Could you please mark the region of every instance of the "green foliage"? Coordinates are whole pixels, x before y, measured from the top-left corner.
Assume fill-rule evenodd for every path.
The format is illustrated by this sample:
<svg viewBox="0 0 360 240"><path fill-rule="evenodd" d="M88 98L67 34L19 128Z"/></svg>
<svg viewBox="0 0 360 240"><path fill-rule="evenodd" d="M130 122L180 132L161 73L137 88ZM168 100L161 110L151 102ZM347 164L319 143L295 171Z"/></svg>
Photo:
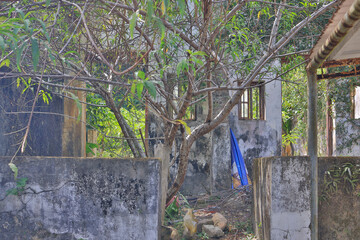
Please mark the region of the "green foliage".
<svg viewBox="0 0 360 240"><path fill-rule="evenodd" d="M14 195L18 196L22 194L25 190L25 187L28 179L26 178L20 178L16 180L16 187L8 190L6 192L6 196L10 195Z"/></svg>
<svg viewBox="0 0 360 240"><path fill-rule="evenodd" d="M135 12L131 15L129 27L130 29L130 34L131 38L133 38L133 34L136 23L138 16L138 12Z"/></svg>
<svg viewBox="0 0 360 240"><path fill-rule="evenodd" d="M52 100L52 97L50 93L43 90L40 90L39 93L39 97L40 97L42 98L44 103L49 104L49 101Z"/></svg>
<svg viewBox="0 0 360 240"><path fill-rule="evenodd" d="M140 139L139 128L144 132L145 112L145 103L149 104L149 110L162 114L165 129L169 129L175 124L182 124L187 132L191 134L190 128L182 121L189 117L195 105L191 105L184 111L187 116L176 117L176 111L184 102L184 97L191 83L197 92L209 87L231 86L230 79L224 72L232 73L231 79L245 79L268 49L269 38L278 5L261 2L246 2L227 23L224 19L239 1L213 1L208 12L212 15L207 19L203 19L205 2L197 0L156 0L137 1L136 6L126 1L119 3L114 1L85 3L81 1L70 1L79 5L86 21L80 17L80 11L76 6L62 2L48 0L43 2L31 1L18 2L1 9L0 28L0 47L3 60L0 64L8 66L15 71L28 75L18 77L18 84L25 85L24 89L30 89L41 78L44 84L40 96L46 104L51 100L50 91L64 96L67 87L74 79L84 80L89 91L87 98L87 123L99 131L97 146L99 156L131 156L127 141L129 136L123 133L119 125L119 119L124 118L136 136L135 142ZM285 3L299 8L285 8L280 23L278 39L316 8L319 1L299 1L291 0ZM297 136L303 139L306 118L303 105L293 106L289 103L285 108L284 119L293 123L287 124L286 141L294 142ZM315 35L320 33L321 24L310 24L300 33L305 40L295 39L290 45L293 51L308 49L311 44L307 35ZM288 86L286 94L305 104L305 89L296 89L300 94L291 93L292 86ZM268 63L257 77L261 80L266 71L276 73L280 70ZM206 101L207 93L193 95L190 102ZM78 105L80 121L82 105L75 94L69 93ZM39 76L63 74L68 76L63 79ZM92 145L88 144L87 151L92 151ZM152 49L146 57L142 55ZM33 2L33 8L26 7ZM213 75L208 79L209 71Z"/></svg>
<svg viewBox="0 0 360 240"><path fill-rule="evenodd" d="M197 233L196 235L197 239L201 239L201 240L205 239L209 239L209 237L206 233L202 232L201 233Z"/></svg>
<svg viewBox="0 0 360 240"><path fill-rule="evenodd" d="M17 178L18 174L18 170L17 166L13 163L10 163L8 164L10 168L14 174L15 181Z"/></svg>
<svg viewBox="0 0 360 240"><path fill-rule="evenodd" d="M16 182L16 187L13 188L6 191L6 196L11 195L21 195L25 190L26 183L28 179L26 178L18 178L18 167L13 163L11 162L8 164L11 170L14 174L14 178Z"/></svg>
<svg viewBox="0 0 360 240"><path fill-rule="evenodd" d="M16 53L16 64L17 68L21 73L22 69L22 58L28 42L30 42L31 46L32 63L33 69L36 73L39 61L40 55L40 50L38 42L38 36L42 35L47 36L47 40L50 40L47 32L45 27L45 23L39 19L35 18L31 16L32 12L24 13L21 9L11 8L8 13L9 18L3 17L0 18L0 47L2 51L1 58L4 58L8 52L10 50ZM38 28L37 23L40 23L42 27ZM7 64L8 66L13 67L12 64Z"/></svg>
<svg viewBox="0 0 360 240"><path fill-rule="evenodd" d="M321 195L321 199L324 200L328 199L331 195L336 193L339 190L343 191L347 193L351 193L355 191L359 183L360 177L360 165L348 162L343 164L339 165L332 166L329 170L325 171L323 183L323 189ZM360 196L360 191L356 195Z"/></svg>
<svg viewBox="0 0 360 240"><path fill-rule="evenodd" d="M94 151L92 150L98 148L99 146L97 144L88 142L86 144L86 152L87 154L91 153L91 154L95 155Z"/></svg>
<svg viewBox="0 0 360 240"><path fill-rule="evenodd" d="M288 72L282 79L286 80L282 82L282 119L283 125L282 145L285 146L292 144L293 145L298 145L297 149L307 149L307 77L304 65L299 67ZM317 108L318 120L318 130L319 154L324 154L326 147L326 142L323 141L326 127L326 103L328 94L326 81L318 81L318 104ZM283 72L290 70L294 66L301 63L304 59L299 56L297 57L290 57L288 63L282 64Z"/></svg>
<svg viewBox="0 0 360 240"><path fill-rule="evenodd" d="M358 78L354 77L353 78L335 79L330 82L330 97L332 101L333 108L335 109L336 113L337 122L336 127L336 136L342 136L338 138L336 144L336 148L339 153L342 152L344 153L352 151L352 146L360 144L360 135L356 133L360 130L360 123L359 119L355 119L352 115L353 106L351 93L354 89L355 86L358 86L359 82ZM336 68L331 70L340 72L349 70L352 67L347 67Z"/></svg>
<svg viewBox="0 0 360 240"><path fill-rule="evenodd" d="M98 137L96 146L89 143L87 143L87 151L91 152L90 149L96 148L98 149L97 156L102 157L131 157L132 155L131 151L114 114L113 114L109 108L87 105L87 122L89 126L98 130ZM125 101L126 104L120 107L120 112L129 124L131 128L135 131L137 138L141 139L139 128L145 134L145 112L144 110L136 99L132 98L132 101ZM98 105L105 105L104 100L96 94L87 94L87 102ZM117 103L121 103L124 95L118 93L116 97Z"/></svg>
<svg viewBox="0 0 360 240"><path fill-rule="evenodd" d="M253 230L252 221L250 220L243 222L237 222L234 227L239 231L241 232L245 232L249 234L253 234L254 232Z"/></svg>
<svg viewBox="0 0 360 240"><path fill-rule="evenodd" d="M39 51L39 47L37 39L31 38L32 55L33 59L32 57L33 63L33 67L35 72L37 71L37 67L39 62L39 56L40 52Z"/></svg>
<svg viewBox="0 0 360 240"><path fill-rule="evenodd" d="M180 212L180 208L177 197L175 197L174 201L165 209L166 217L170 219L174 219L178 218Z"/></svg>

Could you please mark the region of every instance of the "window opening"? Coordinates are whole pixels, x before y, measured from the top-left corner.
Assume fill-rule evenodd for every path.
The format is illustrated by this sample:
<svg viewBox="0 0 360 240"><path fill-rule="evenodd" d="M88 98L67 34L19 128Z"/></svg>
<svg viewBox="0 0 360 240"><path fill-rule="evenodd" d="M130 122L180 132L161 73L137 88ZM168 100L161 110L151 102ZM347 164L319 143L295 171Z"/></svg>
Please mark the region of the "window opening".
<svg viewBox="0 0 360 240"><path fill-rule="evenodd" d="M355 86L352 92L352 118L355 119L360 119L360 86Z"/></svg>
<svg viewBox="0 0 360 240"><path fill-rule="evenodd" d="M260 84L256 82L256 86L250 87L252 88L245 89L240 99L239 106L239 119L242 120L264 120L265 101L264 86L265 85L257 86Z"/></svg>

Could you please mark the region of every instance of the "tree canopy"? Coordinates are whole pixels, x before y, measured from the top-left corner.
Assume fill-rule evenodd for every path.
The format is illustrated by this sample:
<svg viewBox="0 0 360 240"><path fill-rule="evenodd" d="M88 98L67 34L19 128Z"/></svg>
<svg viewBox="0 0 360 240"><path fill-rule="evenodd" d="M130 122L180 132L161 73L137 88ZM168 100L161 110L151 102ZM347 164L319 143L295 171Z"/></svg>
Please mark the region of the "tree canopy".
<svg viewBox="0 0 360 240"><path fill-rule="evenodd" d="M251 83L261 82L268 72L272 72L276 77L270 81L281 80L282 71L271 63L285 55L290 55L309 50L315 35L321 32L320 24L314 22L316 18L334 8L339 1L283 1L239 0L216 1L210 0L187 0L79 1L47 1L42 2L36 1L25 1L1 3L0 18L0 30L1 66L7 65L13 70L6 75L16 77L19 84L23 84L34 90L37 96L46 100L52 93L78 100L70 91L81 91L87 94L89 114L88 121L102 132L104 138L121 130L122 134L117 136L126 140L125 148L129 149L134 157L146 157L138 129L143 127L133 123L144 121L144 117L138 112L146 109L163 121L164 146L172 147L178 133L181 137L181 146L177 155L179 159L178 173L168 193L168 200L176 194L184 180L188 162L188 154L193 143L201 136L211 131L223 121L240 99L244 89L251 87ZM191 130L185 121L193 106L205 100L207 106L206 118ZM214 94L219 92L228 96L221 106L214 107ZM107 120L112 125L117 124L110 132L104 124ZM40 92L40 86L44 86L49 92ZM24 144L28 133L24 133ZM83 83L75 85L75 81Z"/></svg>

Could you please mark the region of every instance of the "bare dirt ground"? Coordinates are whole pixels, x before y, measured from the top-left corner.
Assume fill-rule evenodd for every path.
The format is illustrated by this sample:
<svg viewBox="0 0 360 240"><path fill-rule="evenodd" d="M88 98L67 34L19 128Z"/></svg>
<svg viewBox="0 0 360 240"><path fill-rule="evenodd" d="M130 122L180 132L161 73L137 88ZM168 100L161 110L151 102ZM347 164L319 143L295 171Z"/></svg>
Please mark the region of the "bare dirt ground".
<svg viewBox="0 0 360 240"><path fill-rule="evenodd" d="M221 213L228 221L228 227L224 230L225 236L217 239L226 240L242 240L248 239L255 240L253 233L251 214L252 202L252 186L247 186L239 189L232 189L220 192L211 196L207 195L187 197L185 201L181 196L179 199L181 213L176 220L169 221L169 225L175 227L178 231L181 239L185 239L182 237L183 225L182 219L185 212L184 208L189 207L194 209L193 213L198 221L205 218L210 218L216 212ZM199 233L191 239L211 239L202 233Z"/></svg>

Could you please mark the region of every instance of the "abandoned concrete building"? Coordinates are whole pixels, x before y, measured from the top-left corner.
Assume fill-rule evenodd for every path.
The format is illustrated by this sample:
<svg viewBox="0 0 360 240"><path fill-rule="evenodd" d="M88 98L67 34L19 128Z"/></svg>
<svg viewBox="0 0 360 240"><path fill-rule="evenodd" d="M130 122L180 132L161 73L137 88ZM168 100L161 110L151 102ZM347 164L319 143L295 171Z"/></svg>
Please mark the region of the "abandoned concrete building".
<svg viewBox="0 0 360 240"><path fill-rule="evenodd" d="M359 101L358 88L359 84L358 75L359 56L360 16L360 0L346 0L340 2L337 10L334 14L311 52L307 66L308 86L308 157L274 157L255 160L254 169L254 223L256 235L261 239L359 239L360 228L359 217L358 185L348 192L344 191L344 184L340 184L341 191L328 195L326 175L334 176L332 172L336 169L343 171L350 165L355 172L359 170L359 149L357 140L359 135L358 105ZM317 90L317 83L322 79L336 79L332 88L337 92L328 99L327 124L327 154L337 156L318 158L318 153ZM339 157L345 155L355 156L357 157ZM261 223L261 228L256 226ZM344 77L355 77L350 79Z"/></svg>
<svg viewBox="0 0 360 240"><path fill-rule="evenodd" d="M329 97L328 101L327 122L327 156L339 156L343 155L352 156L360 156L360 144L359 140L360 126L360 82L358 78L360 50L359 40L360 38L360 24L357 22L350 30L346 36L339 44L329 55L325 62L321 64L322 71L319 71L318 77L319 81L324 80L333 81L332 90L336 89L336 93ZM350 8L354 1L344 1L341 5L338 10L324 30L321 36L311 52L310 58L313 58L325 43L327 39L336 28L341 19Z"/></svg>
<svg viewBox="0 0 360 240"><path fill-rule="evenodd" d="M81 115L81 121L77 121L79 110L73 100L56 95L57 91L53 91L52 98L47 100L52 104L48 104L44 101L38 101L35 108L33 116L34 120L31 123L27 145L22 155L31 156L52 156L85 157L86 131L86 114ZM0 156L12 156L17 152L24 133L18 130L26 128L30 114L35 93L32 91L23 91L24 87L17 87L16 78L6 76L6 72L11 70L7 67L3 66L0 70L6 77L2 76L0 83L0 93L2 97L0 101L1 110L0 113L1 122L0 127ZM84 100L85 98L83 94L74 92L80 99ZM82 104L83 112L85 112L85 104ZM43 90L48 91L44 87ZM11 135L11 131L14 131Z"/></svg>
<svg viewBox="0 0 360 240"><path fill-rule="evenodd" d="M237 106L233 108L227 120L223 122L211 132L197 139L193 145L189 157L189 163L185 180L180 191L185 195L199 195L207 193L210 194L223 190L231 188L231 169L230 128L232 129L236 137L250 176L251 177L252 171L252 159L260 157L278 156L281 155L281 81L270 81L273 79L269 74L261 84L255 83L255 86L246 90ZM196 105L191 116L187 123L189 127L193 127L200 121L204 122L207 111L207 103ZM150 138L162 137L162 127L158 118L151 116L149 122L149 126ZM227 99L232 92L215 93L214 113ZM150 140L150 145L153 152L155 145L160 142L155 140ZM175 164L170 169L170 175L174 174L177 164L175 160Z"/></svg>

